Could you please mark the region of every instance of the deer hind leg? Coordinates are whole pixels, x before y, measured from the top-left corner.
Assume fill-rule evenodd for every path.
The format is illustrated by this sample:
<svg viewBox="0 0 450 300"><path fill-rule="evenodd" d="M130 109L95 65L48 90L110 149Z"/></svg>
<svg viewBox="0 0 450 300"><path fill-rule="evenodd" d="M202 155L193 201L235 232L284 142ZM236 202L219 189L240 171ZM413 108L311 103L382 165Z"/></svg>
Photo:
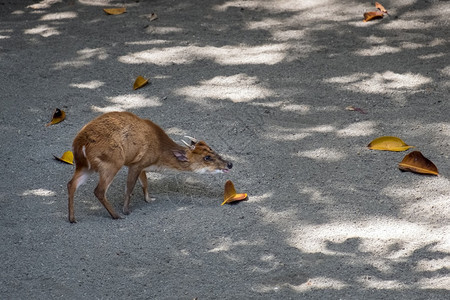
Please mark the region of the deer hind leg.
<svg viewBox="0 0 450 300"><path fill-rule="evenodd" d="M135 186L136 182L142 175L143 170L139 167L134 166L130 166L128 172L127 183L126 187L124 204L123 209L123 213L128 215L130 213L129 206L130 202L131 194Z"/></svg>
<svg viewBox="0 0 450 300"><path fill-rule="evenodd" d="M85 182L86 182L88 176L90 172L87 169L83 168L76 168L75 172L72 178L68 183L67 185L68 193L68 208L69 222L72 223L76 223L76 220L74 216L74 195L78 187Z"/></svg>
<svg viewBox="0 0 450 300"><path fill-rule="evenodd" d="M99 171L99 182L97 186L94 191L95 195L109 213L113 219L117 219L121 218L115 211L109 202L106 197L106 193L109 187L115 176L120 169L112 165L107 166L109 167L103 166Z"/></svg>
<svg viewBox="0 0 450 300"><path fill-rule="evenodd" d="M143 170L139 176L139 180L142 186L143 191L144 195L145 198L144 198L146 202L150 202L156 199L151 197L150 196L148 190L148 182L146 174L145 170L144 172Z"/></svg>

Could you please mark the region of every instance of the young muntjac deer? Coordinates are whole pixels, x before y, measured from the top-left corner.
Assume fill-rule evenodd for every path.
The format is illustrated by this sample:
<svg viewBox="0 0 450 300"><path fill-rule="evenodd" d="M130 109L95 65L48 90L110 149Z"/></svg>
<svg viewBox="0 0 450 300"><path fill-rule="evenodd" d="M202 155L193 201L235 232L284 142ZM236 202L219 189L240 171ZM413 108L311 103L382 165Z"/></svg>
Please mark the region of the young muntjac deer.
<svg viewBox="0 0 450 300"><path fill-rule="evenodd" d="M157 125L149 120L142 119L129 112L112 112L101 115L83 127L74 139L73 146L74 159L76 167L73 177L67 184L68 192L68 199L69 221L75 224L74 209L74 195L77 188L86 181L89 174L93 172L99 172L99 183L93 192L109 213L114 220L120 218L106 198L106 192L117 172L124 166L128 166L128 173L123 210L124 215L130 213L129 206L131 194L138 178L141 182L146 202L150 201L146 171L162 169L171 169L201 173L227 173L232 167L232 163L223 159L203 141L197 141L191 138L191 145L182 146L176 143Z"/></svg>

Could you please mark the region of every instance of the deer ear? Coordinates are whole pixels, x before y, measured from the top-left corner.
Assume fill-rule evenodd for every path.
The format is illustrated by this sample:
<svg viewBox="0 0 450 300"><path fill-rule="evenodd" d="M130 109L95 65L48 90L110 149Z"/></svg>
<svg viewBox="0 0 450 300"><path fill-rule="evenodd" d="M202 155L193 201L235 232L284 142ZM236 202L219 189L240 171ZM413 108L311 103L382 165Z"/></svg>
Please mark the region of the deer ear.
<svg viewBox="0 0 450 300"><path fill-rule="evenodd" d="M174 155L179 161L186 162L188 161L188 159L186 155L186 152L182 150L173 150L173 153Z"/></svg>

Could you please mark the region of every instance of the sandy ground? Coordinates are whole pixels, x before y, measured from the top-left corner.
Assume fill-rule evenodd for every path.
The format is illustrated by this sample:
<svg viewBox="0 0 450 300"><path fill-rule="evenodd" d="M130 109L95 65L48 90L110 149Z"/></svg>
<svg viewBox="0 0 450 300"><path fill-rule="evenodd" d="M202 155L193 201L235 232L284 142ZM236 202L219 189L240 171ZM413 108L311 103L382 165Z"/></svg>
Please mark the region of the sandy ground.
<svg viewBox="0 0 450 300"><path fill-rule="evenodd" d="M392 16L366 23L362 22L363 12L375 9L371 1L331 0L304 1L284 0L238 0L144 1L71 0L15 1L0 0L0 127L0 252L0 299L438 299L450 298L450 112L449 1L383 1ZM52 159L70 148L74 137L84 124L105 111L127 110L158 123L178 142L185 134L206 140L213 148L234 162L233 173L215 176L168 172L149 175L149 184L156 202L145 204L141 189L136 187L131 203L132 214L121 220L112 220L93 194L96 175L77 191L75 202L77 225L67 222L67 185L74 168ZM427 176L398 171L397 165L408 152L369 151L366 146L374 138L386 135L398 136L435 163L441 176ZM221 206L224 182L231 178L239 192L247 192L250 200L234 205ZM107 195L117 211L122 207L126 170L119 172ZM55 107L65 110L68 116L62 123L45 128ZM134 92L132 85L138 74L151 79L151 84ZM101 8L126 5L127 13L108 17ZM349 105L363 109L367 114L345 110ZM156 13L159 18L150 22L151 13Z"/></svg>

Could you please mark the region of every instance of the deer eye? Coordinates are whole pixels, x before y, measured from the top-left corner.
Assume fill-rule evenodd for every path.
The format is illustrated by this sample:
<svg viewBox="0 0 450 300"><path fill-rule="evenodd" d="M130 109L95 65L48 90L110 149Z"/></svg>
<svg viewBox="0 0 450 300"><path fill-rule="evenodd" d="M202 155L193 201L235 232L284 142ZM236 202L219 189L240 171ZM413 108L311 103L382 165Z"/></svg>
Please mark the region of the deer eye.
<svg viewBox="0 0 450 300"><path fill-rule="evenodd" d="M204 157L204 160L207 161L211 161L212 160L211 156L208 155Z"/></svg>

